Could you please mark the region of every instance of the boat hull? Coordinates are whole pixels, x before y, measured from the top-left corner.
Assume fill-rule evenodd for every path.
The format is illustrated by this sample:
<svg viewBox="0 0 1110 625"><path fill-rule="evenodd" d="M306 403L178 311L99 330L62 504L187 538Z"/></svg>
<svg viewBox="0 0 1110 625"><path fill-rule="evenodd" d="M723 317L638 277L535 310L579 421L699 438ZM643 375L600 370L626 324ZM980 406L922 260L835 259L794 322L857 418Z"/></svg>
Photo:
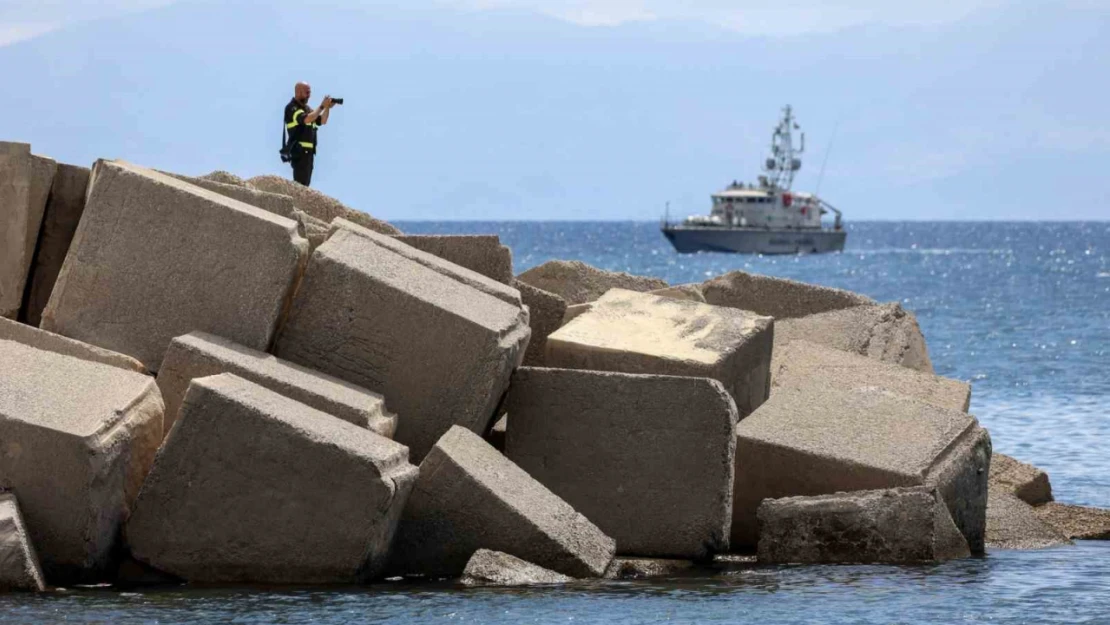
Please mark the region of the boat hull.
<svg viewBox="0 0 1110 625"><path fill-rule="evenodd" d="M835 252L844 250L846 231L826 229L798 230L681 226L664 226L661 231L679 253L714 252L753 254L798 254Z"/></svg>

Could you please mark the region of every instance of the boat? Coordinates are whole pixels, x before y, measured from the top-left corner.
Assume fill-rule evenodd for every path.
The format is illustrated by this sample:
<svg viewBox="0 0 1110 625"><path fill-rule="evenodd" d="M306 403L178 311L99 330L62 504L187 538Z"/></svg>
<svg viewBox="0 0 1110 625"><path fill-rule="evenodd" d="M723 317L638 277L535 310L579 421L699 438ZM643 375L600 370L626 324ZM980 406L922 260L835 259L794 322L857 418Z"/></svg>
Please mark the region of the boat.
<svg viewBox="0 0 1110 625"><path fill-rule="evenodd" d="M794 146L793 131L800 130L790 106L783 108L783 116L772 136L771 151L763 166L764 175L758 176L758 183L750 184L734 181L723 190L712 195L712 208L709 215L693 215L680 222L671 223L668 209L661 225L662 233L679 253L714 252L753 254L804 254L842 251L846 240L841 211L812 193L794 192L792 188L793 181L802 164L800 157L805 147L805 135L801 133L799 146ZM824 216L831 213L835 215L832 225L824 224Z"/></svg>

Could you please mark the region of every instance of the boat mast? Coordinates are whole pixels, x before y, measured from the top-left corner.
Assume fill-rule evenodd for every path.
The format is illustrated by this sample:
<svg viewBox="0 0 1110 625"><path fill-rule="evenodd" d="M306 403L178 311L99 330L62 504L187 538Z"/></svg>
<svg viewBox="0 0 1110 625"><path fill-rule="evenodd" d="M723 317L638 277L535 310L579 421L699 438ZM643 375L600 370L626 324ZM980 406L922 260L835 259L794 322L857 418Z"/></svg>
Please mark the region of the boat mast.
<svg viewBox="0 0 1110 625"><path fill-rule="evenodd" d="M784 115L773 133L771 148L771 156L766 159L763 169L766 173L771 188L783 191L789 191L791 187L795 173L801 168L801 161L799 157L805 150L804 133L801 133L801 139L800 146L795 147L793 143L792 130L801 130L793 116L791 107L788 105L783 109Z"/></svg>

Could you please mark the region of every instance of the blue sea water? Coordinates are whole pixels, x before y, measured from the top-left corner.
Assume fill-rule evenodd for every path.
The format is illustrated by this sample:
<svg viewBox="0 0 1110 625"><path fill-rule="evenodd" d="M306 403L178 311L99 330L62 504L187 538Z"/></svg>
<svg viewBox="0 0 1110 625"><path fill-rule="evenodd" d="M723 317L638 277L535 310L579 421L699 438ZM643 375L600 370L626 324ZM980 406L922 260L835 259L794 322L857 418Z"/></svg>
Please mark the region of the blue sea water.
<svg viewBox="0 0 1110 625"><path fill-rule="evenodd" d="M835 255L770 257L674 253L653 223L401 222L397 225L409 233L496 233L512 248L517 272L551 259L579 259L599 267L661 277L672 283L692 282L737 269L845 288L885 301L898 301L918 315L937 373L973 383L972 411L991 432L995 449L1047 469L1058 501L1110 508L1110 223L851 223L846 251ZM1001 551L979 558L933 566L888 567L860 566L782 567L735 566L665 580L581 583L562 588L518 590L465 590L446 584L385 583L361 589L165 589L156 591L72 590L33 596L0 595L0 622L151 623L562 623L723 622L843 624L850 623L1110 623L1110 542L1085 541L1073 546L1034 551Z"/></svg>

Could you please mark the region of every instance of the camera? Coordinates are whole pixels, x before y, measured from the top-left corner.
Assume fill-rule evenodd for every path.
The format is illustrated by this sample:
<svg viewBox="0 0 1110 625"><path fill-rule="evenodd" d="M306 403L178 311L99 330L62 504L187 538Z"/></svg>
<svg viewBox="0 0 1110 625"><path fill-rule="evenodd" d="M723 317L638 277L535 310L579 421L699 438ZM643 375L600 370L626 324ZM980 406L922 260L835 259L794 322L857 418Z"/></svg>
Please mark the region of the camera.
<svg viewBox="0 0 1110 625"><path fill-rule="evenodd" d="M333 98L335 97L331 98L332 103L336 105L341 105L345 102L343 98Z"/></svg>

